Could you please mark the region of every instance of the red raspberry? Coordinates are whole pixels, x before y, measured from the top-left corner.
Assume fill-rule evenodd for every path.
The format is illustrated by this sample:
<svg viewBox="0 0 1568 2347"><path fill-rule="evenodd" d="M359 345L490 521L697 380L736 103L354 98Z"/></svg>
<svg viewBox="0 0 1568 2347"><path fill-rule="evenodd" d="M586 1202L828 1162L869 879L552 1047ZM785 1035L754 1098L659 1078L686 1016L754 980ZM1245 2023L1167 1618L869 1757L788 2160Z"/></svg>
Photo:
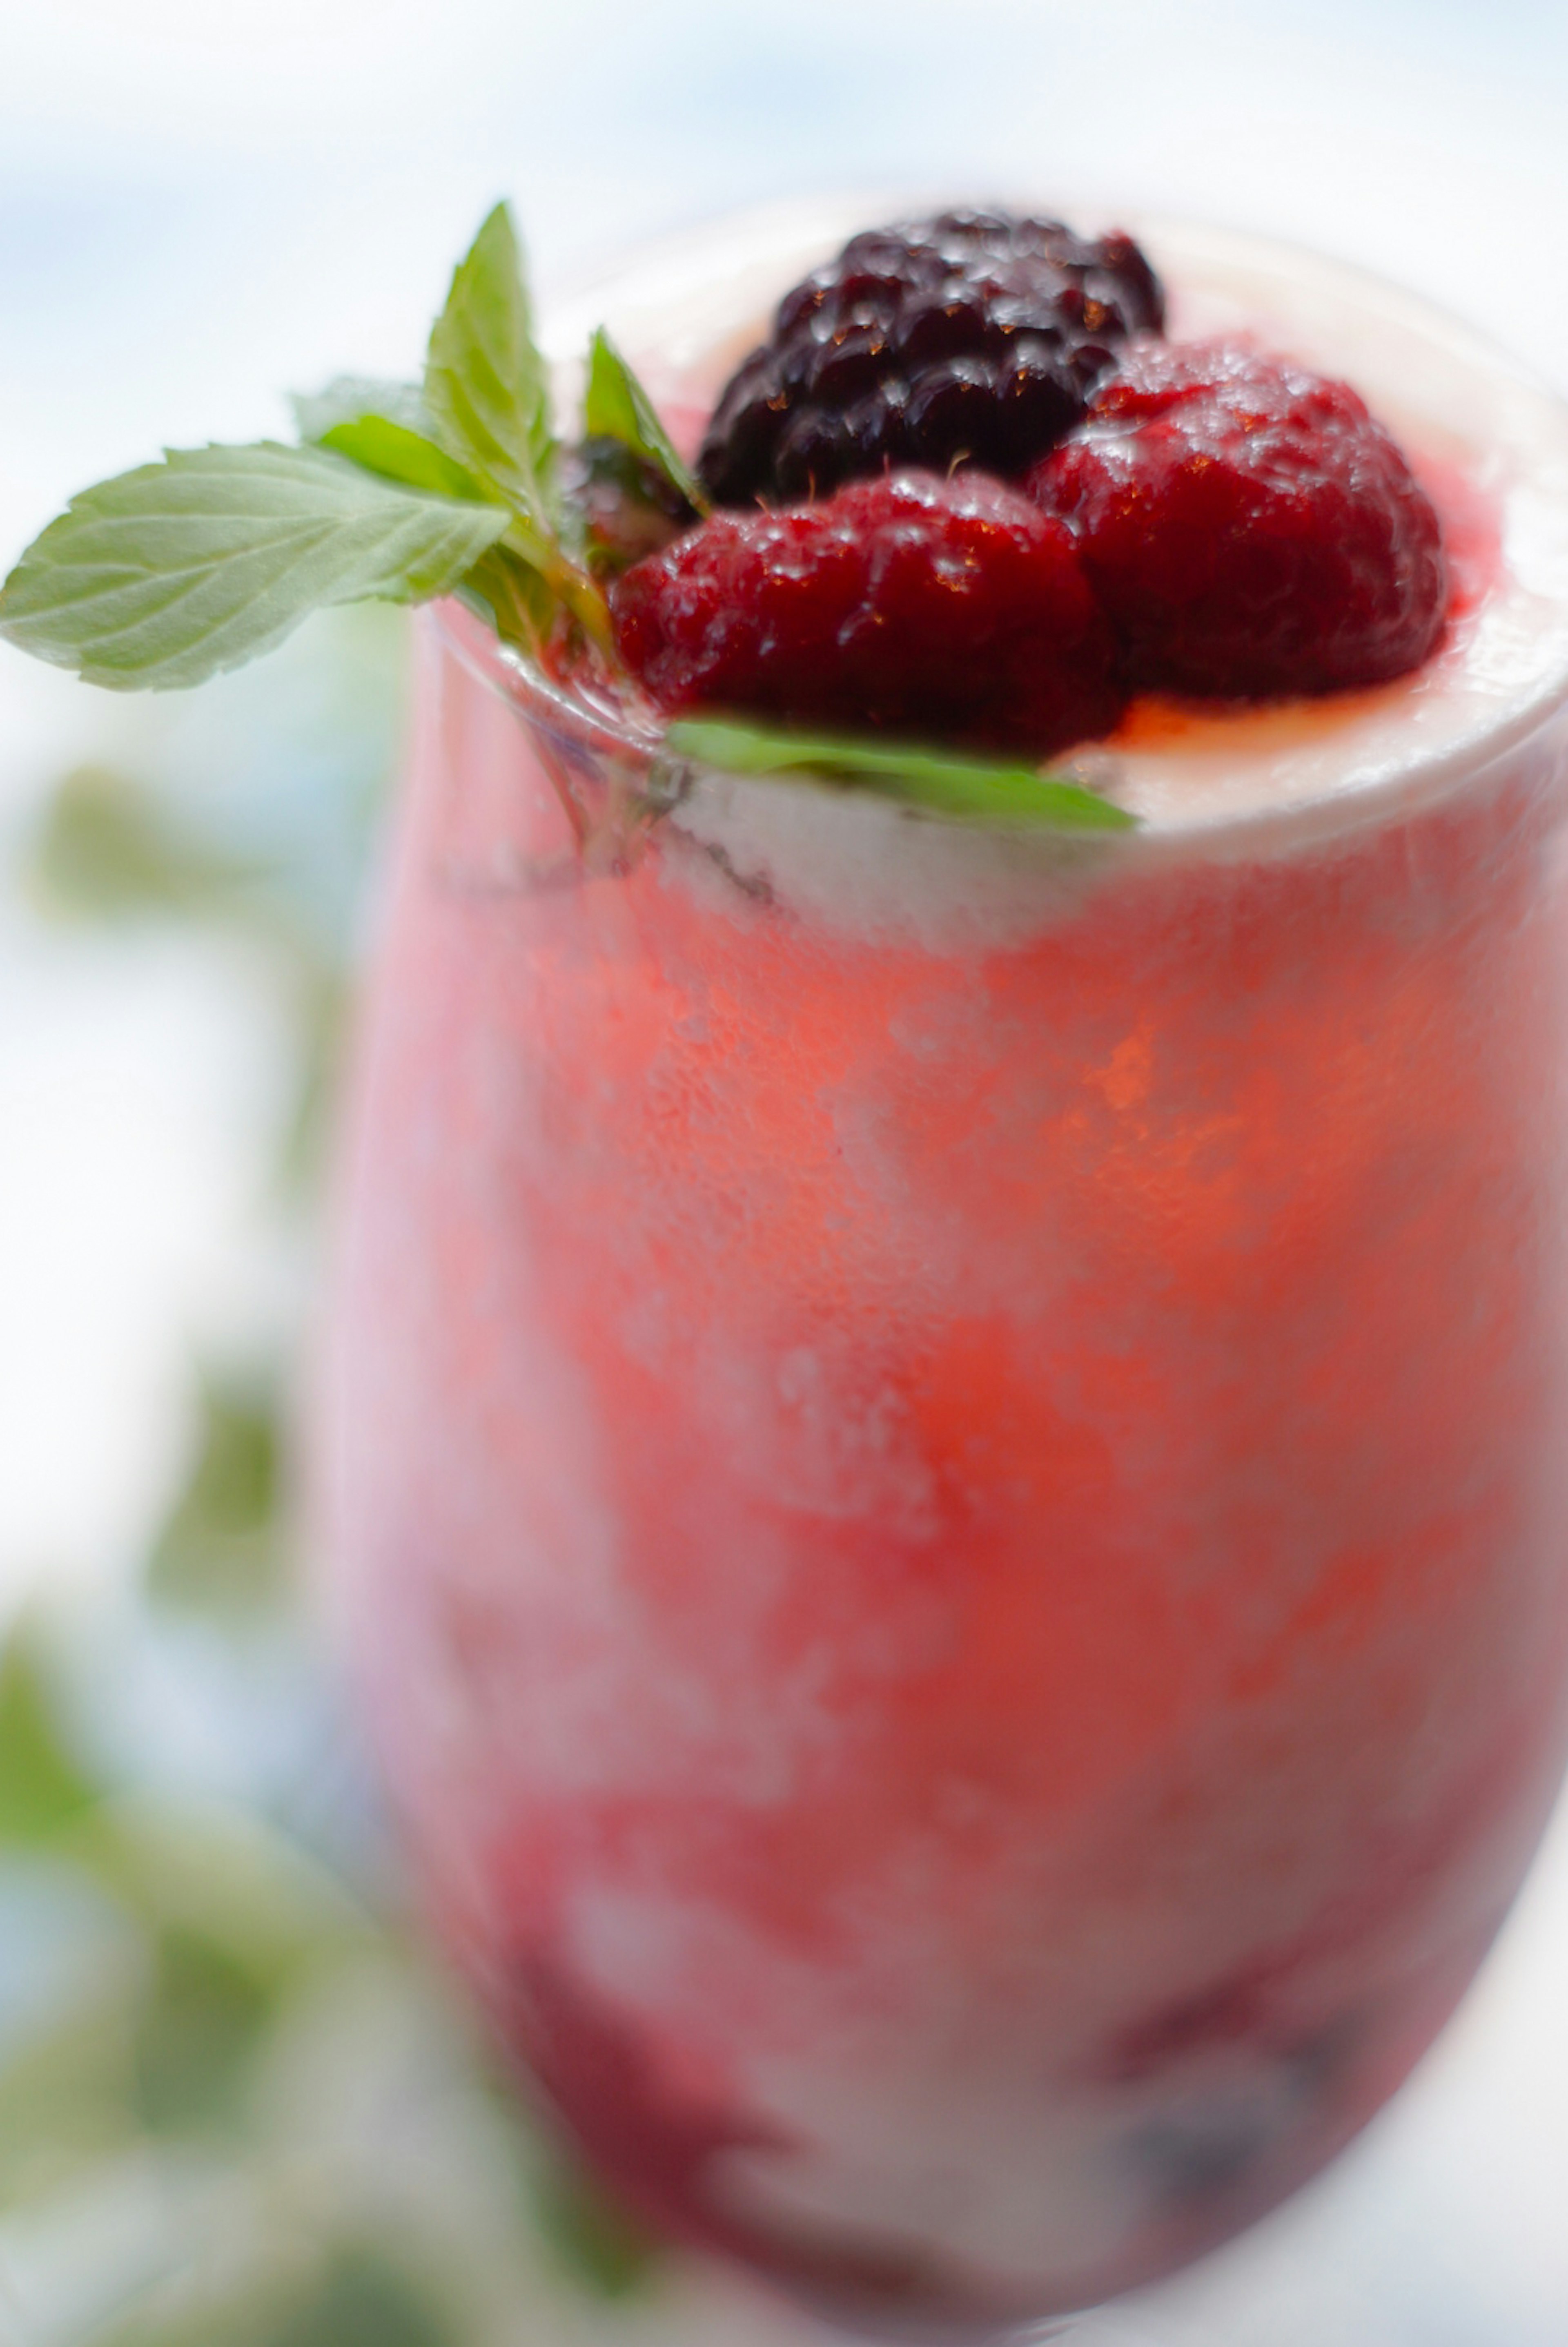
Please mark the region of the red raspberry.
<svg viewBox="0 0 1568 2347"><path fill-rule="evenodd" d="M1385 680L1415 667L1431 652L1443 624L1448 591L1439 519L1396 444L1349 386L1242 347L1172 344L1141 337L1127 346L1122 367L1093 394L1084 425L1030 473L1029 492L1078 531L1090 577L1118 630L1134 685L1223 697L1312 693Z"/></svg>
<svg viewBox="0 0 1568 2347"><path fill-rule="evenodd" d="M810 723L864 724L1044 753L1113 727L1122 707L1112 631L1088 585L1072 534L1022 494L973 469L945 479L918 470L853 482L829 498L791 509L718 512L671 547L633 566L612 591L619 651L653 698L667 710L724 705Z"/></svg>

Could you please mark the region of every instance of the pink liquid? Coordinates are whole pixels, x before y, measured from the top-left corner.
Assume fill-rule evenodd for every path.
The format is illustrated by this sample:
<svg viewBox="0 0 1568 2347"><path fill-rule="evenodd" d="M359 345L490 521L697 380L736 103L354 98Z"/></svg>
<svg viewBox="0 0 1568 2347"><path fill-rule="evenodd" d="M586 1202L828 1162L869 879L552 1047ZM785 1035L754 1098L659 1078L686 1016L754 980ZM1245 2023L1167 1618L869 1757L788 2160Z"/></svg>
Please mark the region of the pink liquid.
<svg viewBox="0 0 1568 2347"><path fill-rule="evenodd" d="M1111 866L1002 940L856 928L749 893L687 836L667 828L631 873L583 877L558 800L513 708L430 638L406 836L363 1069L340 1320L336 1451L344 1583L385 1768L444 1931L506 2035L613 2182L671 2231L734 2252L855 2317L978 2329L1086 2301L1193 2255L1292 2188L1363 2123L1431 2037L1495 1931L1542 1825L1562 1762L1568 1652L1568 1061L1563 720L1554 719L1455 795L1308 851ZM534 880L485 885L480 846L535 857Z"/></svg>

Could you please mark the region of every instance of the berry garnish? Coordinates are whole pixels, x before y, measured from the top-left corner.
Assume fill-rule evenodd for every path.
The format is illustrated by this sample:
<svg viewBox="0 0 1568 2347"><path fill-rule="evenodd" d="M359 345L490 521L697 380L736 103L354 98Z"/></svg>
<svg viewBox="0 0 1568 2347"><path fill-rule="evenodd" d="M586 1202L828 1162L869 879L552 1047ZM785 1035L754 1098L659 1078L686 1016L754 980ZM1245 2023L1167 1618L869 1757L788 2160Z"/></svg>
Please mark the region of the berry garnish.
<svg viewBox="0 0 1568 2347"><path fill-rule="evenodd" d="M850 484L827 499L784 510L719 511L677 543L628 569L613 590L612 608L618 651L663 709L742 708L809 723L855 723L1024 750L1036 756L1111 728L1122 705L1112 632L1088 584L1072 534L1018 491L981 474L907 472Z"/></svg>
<svg viewBox="0 0 1568 2347"><path fill-rule="evenodd" d="M1313 693L1387 680L1416 667L1431 652L1444 622L1447 590L1440 521L1397 445L1349 386L1245 348L1136 340L1090 399L1085 423L1030 474L1029 491L1078 533L1089 575L1119 634L1134 687L1228 697Z"/></svg>
<svg viewBox="0 0 1568 2347"><path fill-rule="evenodd" d="M1119 820L1067 779L1029 774L1031 761L1113 729L1135 688L1249 698L1377 682L1419 664L1441 632L1447 601L1438 518L1395 444L1349 388L1245 349L1161 343L1162 292L1138 247L1120 234L1090 243L1054 222L969 211L860 236L783 301L773 340L745 364L721 402L695 473L626 361L602 328L591 343L579 436L559 436L514 229L500 205L454 273L417 384L341 379L296 407L301 444L187 449L86 491L33 542L0 589L0 637L115 688L188 686L271 647L312 609L358 599L460 598L554 688L623 707L630 737L646 724L644 695L709 745L652 743L640 816L668 804L669 762L723 756L752 774L809 770L952 815L1077 826Z"/></svg>
<svg viewBox="0 0 1568 2347"><path fill-rule="evenodd" d="M1129 333L1162 324L1164 295L1145 255L1125 234L1084 241L1058 221L957 210L925 221L862 233L783 298L770 339L745 361L720 397L701 451L698 472L717 503L738 506L823 496L844 479L908 464L942 471L967 460L1003 477L1020 474L1082 415L1089 392Z"/></svg>

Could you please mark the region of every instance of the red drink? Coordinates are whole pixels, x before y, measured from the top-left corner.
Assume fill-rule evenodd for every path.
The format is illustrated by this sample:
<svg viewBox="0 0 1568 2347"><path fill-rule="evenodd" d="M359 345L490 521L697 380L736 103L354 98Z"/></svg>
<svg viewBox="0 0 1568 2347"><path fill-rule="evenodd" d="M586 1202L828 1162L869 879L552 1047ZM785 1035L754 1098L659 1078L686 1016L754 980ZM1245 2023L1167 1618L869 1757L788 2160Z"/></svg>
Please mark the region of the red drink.
<svg viewBox="0 0 1568 2347"><path fill-rule="evenodd" d="M584 864L562 801L618 764L601 729L531 694L462 621L426 632L407 825L361 1074L335 1352L332 1456L343 1588L385 1766L443 1928L506 2036L609 2178L670 2231L735 2253L853 2320L974 2334L1097 2298L1196 2255L1309 2176L1388 2096L1453 2005L1511 1901L1556 1787L1568 1727L1568 442L1548 403L1380 292L1253 249L1168 239L1170 276L1217 313L1273 300L1306 355L1401 382L1429 451L1479 474L1502 543L1487 592L1421 678L1302 712L1182 722L1145 712L1108 753L1146 829L1092 843L999 837L812 785L701 778L627 869Z"/></svg>

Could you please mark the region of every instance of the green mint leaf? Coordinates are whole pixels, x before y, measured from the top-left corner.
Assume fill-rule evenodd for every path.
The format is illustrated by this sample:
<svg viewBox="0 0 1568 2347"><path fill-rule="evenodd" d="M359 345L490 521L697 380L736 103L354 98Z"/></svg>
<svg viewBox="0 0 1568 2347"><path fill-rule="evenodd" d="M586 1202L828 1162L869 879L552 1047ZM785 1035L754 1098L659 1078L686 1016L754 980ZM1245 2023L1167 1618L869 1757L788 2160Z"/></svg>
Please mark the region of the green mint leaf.
<svg viewBox="0 0 1568 2347"><path fill-rule="evenodd" d="M478 562L462 584L461 596L495 631L499 638L535 657L539 654L548 639L558 605L555 591L535 567L515 558L504 541Z"/></svg>
<svg viewBox="0 0 1568 2347"><path fill-rule="evenodd" d="M493 209L454 274L444 309L431 332L423 395L439 440L447 454L502 495L524 520L549 535L555 450L551 423L548 371L535 341L521 249L505 203Z"/></svg>
<svg viewBox="0 0 1568 2347"><path fill-rule="evenodd" d="M612 648L611 622L603 593L562 539L556 506L557 446L551 425L548 370L535 341L521 251L507 206L500 204L490 213L453 277L446 305L431 333L423 393L436 438L446 454L511 506L513 518L502 551L509 560L488 564L486 581L473 581L514 640L536 644L548 633L552 611L564 608L603 651ZM537 573L548 594L503 573L524 566Z"/></svg>
<svg viewBox="0 0 1568 2347"><path fill-rule="evenodd" d="M1123 830L1136 826L1137 818L1090 790L1019 763L956 755L923 747L758 727L739 719L681 720L668 726L665 741L671 751L727 772L763 775L805 771L861 782L905 801L970 819L1070 830Z"/></svg>
<svg viewBox="0 0 1568 2347"><path fill-rule="evenodd" d="M332 425L320 436L320 445L347 458L377 476L443 496L479 503L486 502L484 486L426 436L382 415L366 415Z"/></svg>
<svg viewBox="0 0 1568 2347"><path fill-rule="evenodd" d="M313 608L372 598L412 602L450 591L507 528L509 517L498 505L463 503L396 485L325 450L263 445L182 451L86 491L30 546L0 590L0 633L38 657L75 670L87 681L119 689L187 687L273 647Z"/></svg>
<svg viewBox="0 0 1568 2347"><path fill-rule="evenodd" d="M584 412L585 436L616 439L659 472L699 516L712 510L704 490L675 448L647 394L602 325L592 337Z"/></svg>
<svg viewBox="0 0 1568 2347"><path fill-rule="evenodd" d="M410 384L342 375L314 395L293 394L290 402L300 439L320 444L334 427L376 415L428 436L432 424L420 387Z"/></svg>

